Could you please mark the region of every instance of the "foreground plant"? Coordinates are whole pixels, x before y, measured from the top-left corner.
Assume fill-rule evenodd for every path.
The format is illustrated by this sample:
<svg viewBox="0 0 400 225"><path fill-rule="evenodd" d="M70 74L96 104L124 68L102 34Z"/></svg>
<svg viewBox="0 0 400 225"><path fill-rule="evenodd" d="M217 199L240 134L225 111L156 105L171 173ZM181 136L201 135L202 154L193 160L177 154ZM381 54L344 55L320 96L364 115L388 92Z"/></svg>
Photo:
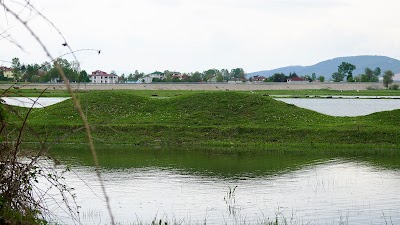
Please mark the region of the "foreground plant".
<svg viewBox="0 0 400 225"><path fill-rule="evenodd" d="M0 125L1 123L0 133L0 224L45 224L48 219L52 218L51 214L48 210L47 204L51 201L59 205L65 205L65 209L72 218L77 218L77 207L71 207L68 200L74 200L74 196L71 191L72 191L63 181L62 173L58 173L54 166L41 164L42 155L47 149L43 144L38 152L33 152L23 151L21 144L22 143L25 129L29 129L27 122L30 110L24 115L19 117L22 123L17 127L13 124L8 123L5 111L3 109L3 105L0 106ZM48 195L55 188L57 191L55 196ZM16 139L9 140L14 132Z"/></svg>
<svg viewBox="0 0 400 225"><path fill-rule="evenodd" d="M31 4L31 2L27 0L23 0L19 1L12 1L8 2L4 1L0 1L0 5L5 10L3 11L11 16L25 28L28 35L32 37L35 41L40 46L44 53L54 65L64 82L69 94L73 100L75 109L76 109L84 125L86 132L87 141L89 144L89 148L92 154L96 167L96 174L99 180L106 202L112 225L115 224L109 201L101 176L96 153L93 142L93 139L90 126L78 100L72 90L67 77L62 68L55 57L53 57L45 43L40 39L35 29L28 23L32 15L37 16L53 28L59 35L62 39L62 45L68 49L70 53L74 56L76 62L78 61L73 53L75 52L70 46L66 39L58 28L53 23ZM13 154L11 154L12 159L11 161L13 170L15 168L15 164L19 158L17 153L20 152L19 146L22 138L26 123L27 116L29 115L30 110L24 119L19 131L18 137L16 141L16 145L9 149L14 149ZM32 167L44 153L45 148L41 148L39 152L31 163L30 162L28 168L23 169L24 172L29 174ZM24 11L29 11L29 17L26 19L22 17ZM23 47L15 42L11 42L17 47L24 51ZM16 181L15 187L19 187L19 179L12 179ZM4 157L4 162L7 163L9 159ZM32 211L37 212L37 210L34 206ZM31 178L26 184L33 182ZM7 132L3 134L7 138L8 136ZM11 174L14 178L14 173L12 170ZM12 187L13 184L8 184L6 185ZM8 191L9 187L4 188ZM19 9L15 9L14 7L19 7ZM28 204L27 208L31 208ZM30 198L33 195L29 194ZM52 186L56 186L54 183ZM25 212L19 212L23 214Z"/></svg>

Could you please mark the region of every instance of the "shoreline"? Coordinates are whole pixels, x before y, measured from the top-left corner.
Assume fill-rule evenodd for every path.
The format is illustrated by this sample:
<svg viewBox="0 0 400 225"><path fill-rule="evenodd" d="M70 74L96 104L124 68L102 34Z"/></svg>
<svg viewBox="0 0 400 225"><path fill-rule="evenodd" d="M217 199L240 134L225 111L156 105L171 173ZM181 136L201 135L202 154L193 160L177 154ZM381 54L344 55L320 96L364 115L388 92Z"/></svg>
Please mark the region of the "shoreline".
<svg viewBox="0 0 400 225"><path fill-rule="evenodd" d="M341 90L364 90L371 89L382 90L384 88L381 82L367 83L361 82L363 83L337 83L327 82L322 83L316 82L296 84L290 83L281 83L276 82L272 83L249 83L239 84L217 83L160 83L138 84L120 84L122 83L114 84L96 84L70 83L72 90L236 90L240 91L273 90L305 90L318 89ZM13 86L14 88L23 89L41 89L66 90L65 84L40 84L18 83ZM3 90L9 88L12 84L1 84L0 86Z"/></svg>

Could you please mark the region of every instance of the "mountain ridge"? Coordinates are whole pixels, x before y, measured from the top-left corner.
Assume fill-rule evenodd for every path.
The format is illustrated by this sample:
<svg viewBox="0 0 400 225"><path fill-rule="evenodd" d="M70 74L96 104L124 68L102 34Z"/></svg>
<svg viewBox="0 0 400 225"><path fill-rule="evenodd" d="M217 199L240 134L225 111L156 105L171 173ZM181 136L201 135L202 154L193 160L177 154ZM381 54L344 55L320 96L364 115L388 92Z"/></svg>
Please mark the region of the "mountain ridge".
<svg viewBox="0 0 400 225"><path fill-rule="evenodd" d="M373 70L377 67L381 68L382 72L388 70L392 70L395 74L400 73L400 60L393 58L385 56L371 55L361 55L359 56L350 56L338 57L331 59L325 60L313 65L307 66L298 66L300 65L282 67L270 70L266 70L248 73L247 77L257 76L255 75L269 77L276 73L283 73L287 75L294 72L299 76L310 75L314 72L317 76L323 76L327 79L331 78L332 73L336 72L339 65L343 62L347 62L352 64L356 66L356 70L353 71L353 76L364 73L364 70L367 66Z"/></svg>

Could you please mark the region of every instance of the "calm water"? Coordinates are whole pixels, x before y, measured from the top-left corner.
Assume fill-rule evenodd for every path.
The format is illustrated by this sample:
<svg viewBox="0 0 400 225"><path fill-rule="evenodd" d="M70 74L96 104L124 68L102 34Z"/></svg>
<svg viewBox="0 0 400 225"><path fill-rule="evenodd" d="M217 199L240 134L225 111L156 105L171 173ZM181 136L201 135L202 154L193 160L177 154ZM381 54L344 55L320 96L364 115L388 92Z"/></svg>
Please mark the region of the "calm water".
<svg viewBox="0 0 400 225"><path fill-rule="evenodd" d="M368 158L349 159L330 157L319 157L312 155L294 155L232 156L158 150L159 151L132 151L109 149L99 153L103 176L116 221L120 224L149 223L155 218L183 224L197 224L205 221L209 224L256 224L267 220L284 219L290 224L400 224L400 160L391 156L384 159ZM54 154L65 164L56 166L60 172L66 165L71 165L73 169L65 174L65 182L71 187L75 188L76 199L80 214L74 219L50 199L48 204L54 213L51 217L62 224L109 224L110 220L94 169L91 165L91 156L83 153L88 150L77 150L65 149ZM400 109L400 100L396 99L286 99L279 100L326 114L336 116L358 116L380 111ZM228 191L236 187L234 194L228 199ZM55 191L52 196L56 199L61 199ZM46 185L42 183L38 186L44 191ZM52 163L43 161L47 165Z"/></svg>
<svg viewBox="0 0 400 225"><path fill-rule="evenodd" d="M400 224L400 171L396 169L388 169L384 166L377 166L377 162L349 159L319 159L306 156L276 155L266 155L258 157L229 156L185 153L181 154L161 153L142 153L131 153L130 159L124 154L122 158L109 160L109 155L100 156L104 164L103 176L111 202L116 221L122 224L130 224L140 222L150 223L155 217L164 220L195 224L205 222L209 224L228 224L259 223L268 219L274 220L275 216L287 220L289 224L339 224L344 221L350 224L385 224L385 220L393 224ZM109 218L94 170L83 161L77 164L72 156L65 163L73 163L72 171L65 174L66 182L76 189L77 203L80 207L80 224L109 224ZM75 223L61 209L54 209L59 221L68 224ZM231 198L227 198L228 191L237 186ZM399 165L395 161L392 166Z"/></svg>
<svg viewBox="0 0 400 225"><path fill-rule="evenodd" d="M4 104L15 106L30 108L30 107L35 108L41 108L56 104L65 100L69 99L69 97L43 97L39 98L35 97L3 97L1 98L4 102Z"/></svg>
<svg viewBox="0 0 400 225"><path fill-rule="evenodd" d="M276 100L282 101L289 104L293 104L299 107L309 109L321 113L328 115L335 116L361 116L371 114L376 112L387 111L398 109L400 109L400 99L350 99L345 97L342 99L321 99L299 98L276 98Z"/></svg>

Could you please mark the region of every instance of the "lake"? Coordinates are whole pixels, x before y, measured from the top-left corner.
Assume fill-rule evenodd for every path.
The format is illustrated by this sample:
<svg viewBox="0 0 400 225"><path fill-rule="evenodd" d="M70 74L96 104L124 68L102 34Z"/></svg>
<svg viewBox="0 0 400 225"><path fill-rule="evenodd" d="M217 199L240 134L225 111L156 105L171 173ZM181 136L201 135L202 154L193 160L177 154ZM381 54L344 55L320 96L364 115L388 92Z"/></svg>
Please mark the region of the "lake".
<svg viewBox="0 0 400 225"><path fill-rule="evenodd" d="M99 151L103 177L111 203L116 222L120 224L149 223L155 218L185 224L195 224L207 222L207 224L255 224L267 221L274 221L276 217L281 221L285 220L290 224L386 224L400 224L400 160L392 157L380 157L346 158L340 157L274 153L254 156L211 155L206 153L159 150L134 150ZM63 164L71 165L72 171L65 174L66 183L75 189L77 196L77 203L80 207L80 224L106 224L110 222L103 197L94 170L90 165L90 156L83 156L82 150L73 150L68 153L61 151L54 154L63 159ZM60 209L55 211L59 222L69 224L75 223ZM65 166L59 165L60 170Z"/></svg>
<svg viewBox="0 0 400 225"><path fill-rule="evenodd" d="M15 106L30 108L30 107L35 108L41 108L56 104L65 100L69 99L69 97L39 97L41 98L35 97L1 97L1 100L4 101L4 104Z"/></svg>
<svg viewBox="0 0 400 225"><path fill-rule="evenodd" d="M300 153L275 153L255 155L237 155L209 154L205 151L192 151L155 149L139 150L129 146L118 148L103 146L98 151L102 174L117 224L150 223L154 218L174 223L185 224L255 224L278 219L289 224L400 224L400 157L384 156L380 155L344 157L337 155L324 155ZM66 184L76 189L72 192L77 194L76 202L79 207L79 214L74 221L65 209L51 199L47 199L52 214L48 217L61 224L109 224L110 222L105 203L88 150L72 145L65 149L52 148L51 154L62 163L56 165L57 171L61 172L68 165L72 169L64 174ZM278 100L334 116L356 116L400 108L400 99L292 99L284 98ZM45 181L41 180L38 187L42 190L47 190ZM51 167L53 162L49 160L42 160L43 165ZM48 192L55 199L61 200L57 193Z"/></svg>
<svg viewBox="0 0 400 225"><path fill-rule="evenodd" d="M277 100L303 108L309 109L323 114L334 116L362 116L370 114L377 112L394 110L396 109L400 109L400 99L365 99L361 97L357 98L353 97L349 98L345 96L341 96L341 98L274 98Z"/></svg>

